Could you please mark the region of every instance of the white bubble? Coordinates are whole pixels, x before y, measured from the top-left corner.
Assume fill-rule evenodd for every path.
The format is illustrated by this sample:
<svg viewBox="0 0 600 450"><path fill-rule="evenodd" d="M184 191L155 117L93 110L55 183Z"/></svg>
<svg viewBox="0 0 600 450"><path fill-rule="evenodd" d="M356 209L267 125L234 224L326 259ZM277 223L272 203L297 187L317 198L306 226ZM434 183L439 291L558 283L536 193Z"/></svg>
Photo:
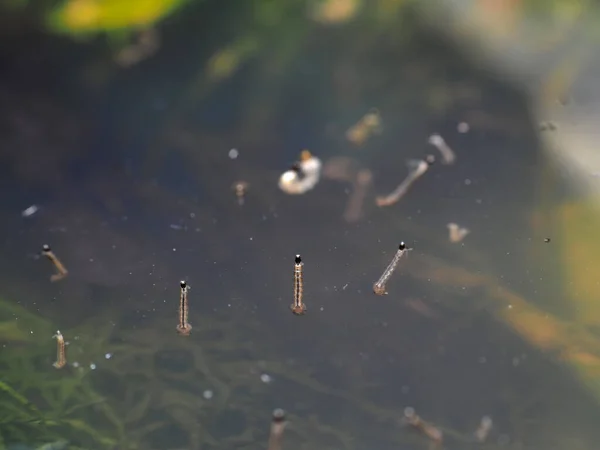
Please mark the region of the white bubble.
<svg viewBox="0 0 600 450"><path fill-rule="evenodd" d="M213 395L213 391L209 390L205 390L203 393L203 397L208 400L212 398L214 394Z"/></svg>
<svg viewBox="0 0 600 450"><path fill-rule="evenodd" d="M112 356L112 354L110 353L106 353L105 355L105 359L110 359Z"/></svg>
<svg viewBox="0 0 600 450"><path fill-rule="evenodd" d="M90 365L90 369L93 370L97 369L96 368L96 364L92 363Z"/></svg>
<svg viewBox="0 0 600 450"><path fill-rule="evenodd" d="M239 155L239 151L237 149L233 148L231 150L230 148L229 155L228 153L230 159L236 159Z"/></svg>
<svg viewBox="0 0 600 450"><path fill-rule="evenodd" d="M271 382L272 381L272 377L269 375L265 373L264 373L262 374L261 374L260 378L263 383L267 383L267 384Z"/></svg>

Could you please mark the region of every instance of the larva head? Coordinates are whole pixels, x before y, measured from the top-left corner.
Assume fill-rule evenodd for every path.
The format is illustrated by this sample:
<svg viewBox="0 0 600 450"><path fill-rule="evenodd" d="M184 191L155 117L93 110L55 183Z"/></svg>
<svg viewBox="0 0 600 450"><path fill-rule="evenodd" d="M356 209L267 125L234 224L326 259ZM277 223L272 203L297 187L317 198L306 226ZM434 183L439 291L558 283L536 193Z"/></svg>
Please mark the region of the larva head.
<svg viewBox="0 0 600 450"><path fill-rule="evenodd" d="M182 280L181 282L180 280L180 285L181 289L186 289L187 285L186 281Z"/></svg>
<svg viewBox="0 0 600 450"><path fill-rule="evenodd" d="M403 251L407 248L405 243L402 241L399 245L399 250Z"/></svg>
<svg viewBox="0 0 600 450"><path fill-rule="evenodd" d="M295 257L295 264L301 264L302 262L301 256L298 253Z"/></svg>
<svg viewBox="0 0 600 450"><path fill-rule="evenodd" d="M45 244L42 247L42 251L43 253L47 253L51 251L51 249L49 245Z"/></svg>

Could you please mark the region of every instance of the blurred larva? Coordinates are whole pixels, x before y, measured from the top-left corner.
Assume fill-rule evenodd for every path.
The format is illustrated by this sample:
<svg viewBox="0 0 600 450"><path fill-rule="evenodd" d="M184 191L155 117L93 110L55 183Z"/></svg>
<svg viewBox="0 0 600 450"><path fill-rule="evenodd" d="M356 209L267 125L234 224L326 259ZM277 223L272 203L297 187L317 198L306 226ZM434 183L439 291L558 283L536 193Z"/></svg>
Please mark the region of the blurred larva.
<svg viewBox="0 0 600 450"><path fill-rule="evenodd" d="M285 427L286 423L286 419L284 410L279 408L274 410L272 415L271 426L268 444L268 450L280 450L283 434Z"/></svg>
<svg viewBox="0 0 600 450"><path fill-rule="evenodd" d="M382 128L381 125L381 117L379 112L375 107L366 114L354 125L347 130L346 135L347 140L358 146L363 145L369 138L375 134L381 133Z"/></svg>
<svg viewBox="0 0 600 450"><path fill-rule="evenodd" d="M448 165L455 163L456 157L454 151L450 148L442 137L438 134L434 134L429 137L428 142L439 150L442 156L442 163Z"/></svg>
<svg viewBox="0 0 600 450"><path fill-rule="evenodd" d="M435 157L433 155L429 155L423 160L409 160L408 164L411 169L408 175L397 188L385 197L378 196L376 199L376 204L381 207L384 206L389 206L397 202L405 195L412 184L426 172L435 161Z"/></svg>
<svg viewBox="0 0 600 450"><path fill-rule="evenodd" d="M49 245L45 244L42 248L42 254L48 258L52 262L56 269L58 273L51 275L50 279L52 282L60 280L67 276L68 272L64 265L61 262L51 249Z"/></svg>

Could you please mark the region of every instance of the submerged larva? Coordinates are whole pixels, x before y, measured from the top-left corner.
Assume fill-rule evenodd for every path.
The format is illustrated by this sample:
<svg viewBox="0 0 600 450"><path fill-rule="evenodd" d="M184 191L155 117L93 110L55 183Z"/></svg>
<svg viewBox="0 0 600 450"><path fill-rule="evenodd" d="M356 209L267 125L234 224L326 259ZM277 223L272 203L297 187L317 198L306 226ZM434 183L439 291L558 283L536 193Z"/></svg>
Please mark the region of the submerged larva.
<svg viewBox="0 0 600 450"><path fill-rule="evenodd" d="M443 440L443 434L441 430L430 423L423 420L416 412L413 407L405 407L404 413L403 422L417 430L422 433L430 439L435 445L439 447Z"/></svg>
<svg viewBox="0 0 600 450"><path fill-rule="evenodd" d="M432 145L438 149L442 156L442 163L448 165L455 163L456 157L455 152L450 148L440 134L434 134L429 137L428 142Z"/></svg>
<svg viewBox="0 0 600 450"><path fill-rule="evenodd" d="M285 413L283 409L278 408L274 410L272 416L270 432L268 444L268 450L280 450L284 429L285 429L286 421Z"/></svg>
<svg viewBox="0 0 600 450"><path fill-rule="evenodd" d="M51 275L50 279L52 282L60 280L67 276L68 272L66 268L54 253L51 249L49 245L45 244L42 248L42 254L52 262L57 271L56 274Z"/></svg>
<svg viewBox="0 0 600 450"><path fill-rule="evenodd" d="M59 369L63 368L66 364L65 344L64 337L58 329L56 333L53 337L57 340L57 360L52 364L55 368Z"/></svg>

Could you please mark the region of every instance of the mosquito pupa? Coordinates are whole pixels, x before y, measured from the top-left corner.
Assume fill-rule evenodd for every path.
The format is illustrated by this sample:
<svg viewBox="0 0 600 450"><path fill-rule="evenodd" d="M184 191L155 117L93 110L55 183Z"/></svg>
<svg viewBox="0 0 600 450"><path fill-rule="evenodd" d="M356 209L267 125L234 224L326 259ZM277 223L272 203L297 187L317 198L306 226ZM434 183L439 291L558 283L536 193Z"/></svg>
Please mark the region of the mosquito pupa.
<svg viewBox="0 0 600 450"><path fill-rule="evenodd" d="M180 281L180 290L179 313L179 320L178 324L176 328L178 333L181 335L187 336L190 335L192 328L191 324L188 321L188 292L190 288L185 281Z"/></svg>
<svg viewBox="0 0 600 450"><path fill-rule="evenodd" d="M59 369L63 368L66 364L65 345L64 337L58 329L56 333L53 337L57 342L57 360L52 364L55 368Z"/></svg>
<svg viewBox="0 0 600 450"><path fill-rule="evenodd" d="M455 223L448 223L447 227L449 231L449 238L450 242L455 243L461 242L470 232L470 230L466 228L462 227Z"/></svg>
<svg viewBox="0 0 600 450"><path fill-rule="evenodd" d="M384 271L379 279L374 283L373 288L373 292L377 295L387 295L386 285L398 265L401 258L411 249L407 247L405 243L401 242L397 251L392 260Z"/></svg>
<svg viewBox="0 0 600 450"><path fill-rule="evenodd" d="M51 249L49 245L44 244L42 248L42 254L48 258L53 264L57 271L56 274L51 275L50 280L53 282L58 281L66 277L68 273L67 269L65 267Z"/></svg>
<svg viewBox="0 0 600 450"><path fill-rule="evenodd" d="M388 195L383 197L379 196L376 199L376 204L381 207L384 206L389 206L399 201L408 191L408 190L413 183L424 174L435 161L435 157L432 155L428 155L424 160L409 160L408 165L411 170L408 175L398 187Z"/></svg>
<svg viewBox="0 0 600 450"><path fill-rule="evenodd" d="M346 135L347 140L358 146L362 145L373 135L381 133L382 129L381 124L381 117L379 111L375 108L373 108L362 117L359 121L347 130Z"/></svg>
<svg viewBox="0 0 600 450"><path fill-rule="evenodd" d="M454 152L447 144L443 138L438 134L434 134L429 137L428 142L439 150L442 156L442 163L448 165L455 163L456 156Z"/></svg>
<svg viewBox="0 0 600 450"><path fill-rule="evenodd" d="M303 194L312 189L318 184L321 175L322 163L320 159L312 155L310 151L305 149L301 152L299 161L281 175L278 184L279 188L284 192L291 195L298 195Z"/></svg>
<svg viewBox="0 0 600 450"><path fill-rule="evenodd" d="M306 306L303 301L303 262L300 255L296 255L295 259L294 276L294 303L290 307L292 311L295 315L303 315L306 311Z"/></svg>
<svg viewBox="0 0 600 450"><path fill-rule="evenodd" d="M490 416L483 416L481 420L480 424L478 428L474 434L476 441L480 443L484 443L486 441L489 434L493 426L493 422Z"/></svg>
<svg viewBox="0 0 600 450"><path fill-rule="evenodd" d="M280 450L284 431L286 423L285 413L283 409L278 408L273 411L271 423L270 433L268 445L268 450Z"/></svg>
<svg viewBox="0 0 600 450"><path fill-rule="evenodd" d="M414 408L410 407L406 407L404 411L404 416L403 421L417 430L422 433L434 442L438 446L442 443L443 439L443 435L442 431L433 425L425 421L419 416L415 412Z"/></svg>

